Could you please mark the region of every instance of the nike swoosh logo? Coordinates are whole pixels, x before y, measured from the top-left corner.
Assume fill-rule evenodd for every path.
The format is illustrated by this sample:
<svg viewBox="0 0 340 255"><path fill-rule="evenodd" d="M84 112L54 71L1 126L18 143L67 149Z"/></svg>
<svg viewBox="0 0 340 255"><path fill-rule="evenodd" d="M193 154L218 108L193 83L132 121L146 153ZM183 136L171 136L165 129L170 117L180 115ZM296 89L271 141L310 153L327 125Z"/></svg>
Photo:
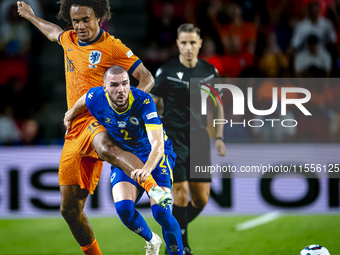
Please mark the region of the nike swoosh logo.
<svg viewBox="0 0 340 255"><path fill-rule="evenodd" d="M73 51L75 50L69 49L66 51Z"/></svg>

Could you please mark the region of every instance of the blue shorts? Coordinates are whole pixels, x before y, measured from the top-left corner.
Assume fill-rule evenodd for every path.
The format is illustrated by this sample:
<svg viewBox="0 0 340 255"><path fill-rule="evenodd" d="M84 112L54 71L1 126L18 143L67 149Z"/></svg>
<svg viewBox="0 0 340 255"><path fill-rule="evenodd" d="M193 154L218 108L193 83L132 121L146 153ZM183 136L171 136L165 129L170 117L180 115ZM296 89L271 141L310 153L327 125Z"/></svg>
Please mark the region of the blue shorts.
<svg viewBox="0 0 340 255"><path fill-rule="evenodd" d="M175 152L168 152L170 153L163 154L163 156L157 165L157 166L151 173L157 184L162 187L166 187L172 189L173 178L173 174L172 170L175 164L176 156ZM115 184L119 182L129 182L136 186L139 193L135 203L137 203L142 196L145 190L135 181L125 174L119 167L111 166L110 180L111 184L111 190ZM144 164L147 160L149 155L141 154L136 155Z"/></svg>

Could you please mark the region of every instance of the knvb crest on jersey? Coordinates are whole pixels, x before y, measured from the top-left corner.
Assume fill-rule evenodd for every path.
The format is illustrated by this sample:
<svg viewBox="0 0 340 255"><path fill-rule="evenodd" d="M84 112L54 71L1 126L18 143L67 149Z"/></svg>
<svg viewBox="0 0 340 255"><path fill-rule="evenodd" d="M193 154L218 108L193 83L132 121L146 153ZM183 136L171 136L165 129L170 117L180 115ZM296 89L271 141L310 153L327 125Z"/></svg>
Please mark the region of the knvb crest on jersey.
<svg viewBox="0 0 340 255"><path fill-rule="evenodd" d="M89 61L91 65L88 66L91 68L97 68L97 64L99 64L101 60L102 53L100 51L96 50L92 51L91 50L89 57Z"/></svg>

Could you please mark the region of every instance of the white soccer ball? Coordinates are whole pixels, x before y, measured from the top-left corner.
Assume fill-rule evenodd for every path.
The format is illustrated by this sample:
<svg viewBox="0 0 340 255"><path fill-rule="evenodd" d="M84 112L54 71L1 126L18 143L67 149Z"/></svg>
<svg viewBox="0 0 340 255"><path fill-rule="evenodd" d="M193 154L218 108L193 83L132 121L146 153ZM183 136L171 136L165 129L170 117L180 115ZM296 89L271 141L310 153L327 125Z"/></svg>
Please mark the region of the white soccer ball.
<svg viewBox="0 0 340 255"><path fill-rule="evenodd" d="M324 247L316 244L312 244L314 245L309 245L303 249L300 253L300 255L331 255L329 251Z"/></svg>

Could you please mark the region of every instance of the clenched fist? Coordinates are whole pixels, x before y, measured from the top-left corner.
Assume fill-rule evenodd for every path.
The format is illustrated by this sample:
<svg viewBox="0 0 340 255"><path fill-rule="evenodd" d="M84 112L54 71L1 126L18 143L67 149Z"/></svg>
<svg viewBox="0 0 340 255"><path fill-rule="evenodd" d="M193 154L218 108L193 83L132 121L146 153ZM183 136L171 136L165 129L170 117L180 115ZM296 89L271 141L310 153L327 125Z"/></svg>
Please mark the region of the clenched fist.
<svg viewBox="0 0 340 255"><path fill-rule="evenodd" d="M17 4L18 9L17 10L19 15L24 18L29 19L29 18L34 16L34 13L30 5L29 5L22 1L18 1Z"/></svg>

